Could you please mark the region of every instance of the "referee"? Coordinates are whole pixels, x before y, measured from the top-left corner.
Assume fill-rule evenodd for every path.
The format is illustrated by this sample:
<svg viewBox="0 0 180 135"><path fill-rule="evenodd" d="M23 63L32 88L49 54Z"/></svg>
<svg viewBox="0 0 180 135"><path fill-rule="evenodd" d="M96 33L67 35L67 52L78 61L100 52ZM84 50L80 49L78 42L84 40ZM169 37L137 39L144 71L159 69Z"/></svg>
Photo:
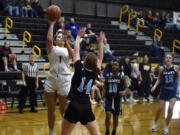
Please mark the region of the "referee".
<svg viewBox="0 0 180 135"><path fill-rule="evenodd" d="M29 63L23 64L22 69L23 69L22 73L23 89L21 90L19 104L19 113L23 113L23 111L24 105L26 101L26 97L29 96L30 104L31 108L30 112L32 112L36 113L38 111L36 110L35 109L35 104L36 100L35 95L35 89L39 87L39 70L38 66L35 62L35 57L32 55L30 55L29 58Z"/></svg>

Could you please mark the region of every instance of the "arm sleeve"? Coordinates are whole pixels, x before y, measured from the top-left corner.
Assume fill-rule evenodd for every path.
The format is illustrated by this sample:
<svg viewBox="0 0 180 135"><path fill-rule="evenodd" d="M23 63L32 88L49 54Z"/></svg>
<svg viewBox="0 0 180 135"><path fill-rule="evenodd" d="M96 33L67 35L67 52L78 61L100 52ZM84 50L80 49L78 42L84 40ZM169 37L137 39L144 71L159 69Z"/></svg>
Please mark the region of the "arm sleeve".
<svg viewBox="0 0 180 135"><path fill-rule="evenodd" d="M9 49L9 53L12 54L12 51L10 47Z"/></svg>
<svg viewBox="0 0 180 135"><path fill-rule="evenodd" d="M141 71L142 73L143 69L143 65L141 63L139 66L139 71Z"/></svg>

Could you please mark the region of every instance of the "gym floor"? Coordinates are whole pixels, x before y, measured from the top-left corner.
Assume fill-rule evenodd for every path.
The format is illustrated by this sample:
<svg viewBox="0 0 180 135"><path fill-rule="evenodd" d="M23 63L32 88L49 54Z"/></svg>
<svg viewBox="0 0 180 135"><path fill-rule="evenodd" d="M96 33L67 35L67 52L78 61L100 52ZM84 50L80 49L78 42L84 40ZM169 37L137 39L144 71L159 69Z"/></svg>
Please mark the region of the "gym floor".
<svg viewBox="0 0 180 135"><path fill-rule="evenodd" d="M151 129L155 113L157 106L157 102L152 102L154 103L150 103L142 104L144 103L132 104L128 104L130 103L123 104L123 113L124 114L119 117L119 124L118 129L117 131L118 135L162 135L163 133L164 120L165 112L163 112L159 121L159 127L157 132L152 132ZM16 113L18 112L17 108L11 109L7 109L9 110L5 113L1 112L0 115L0 135L48 135L47 110L46 106L42 108L40 103L38 108L37 106L38 112L39 113L31 113L29 112L29 108L25 108L23 114ZM175 112L174 116L176 116L176 119L173 119L170 124L169 129L170 135L180 135L180 106L179 108L180 103L176 103L177 105L174 112ZM105 134L105 127L104 123L105 119L105 114L103 111L102 105L93 105L93 110L94 112L102 135ZM78 123L73 131L72 135L89 135L89 134L85 127L83 126ZM56 120L55 129L56 135L59 135L60 133L62 118L57 107L56 111L56 115L57 119Z"/></svg>

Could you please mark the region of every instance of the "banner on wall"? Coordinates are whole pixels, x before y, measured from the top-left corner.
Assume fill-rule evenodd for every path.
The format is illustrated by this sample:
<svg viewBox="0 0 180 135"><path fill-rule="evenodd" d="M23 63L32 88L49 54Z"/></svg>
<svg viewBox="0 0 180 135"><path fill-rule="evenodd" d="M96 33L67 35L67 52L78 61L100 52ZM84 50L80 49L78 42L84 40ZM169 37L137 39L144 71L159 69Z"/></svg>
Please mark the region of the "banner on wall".
<svg viewBox="0 0 180 135"><path fill-rule="evenodd" d="M173 23L176 24L180 25L180 12L173 12Z"/></svg>

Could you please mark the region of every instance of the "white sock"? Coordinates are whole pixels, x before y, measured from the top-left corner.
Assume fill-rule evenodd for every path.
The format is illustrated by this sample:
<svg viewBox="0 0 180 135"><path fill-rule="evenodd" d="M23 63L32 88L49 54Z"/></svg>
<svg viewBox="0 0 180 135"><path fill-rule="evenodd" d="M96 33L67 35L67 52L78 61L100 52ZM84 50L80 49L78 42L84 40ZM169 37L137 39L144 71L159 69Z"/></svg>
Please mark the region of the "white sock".
<svg viewBox="0 0 180 135"><path fill-rule="evenodd" d="M17 65L16 66L15 64L14 69L17 70Z"/></svg>
<svg viewBox="0 0 180 135"><path fill-rule="evenodd" d="M54 130L53 129L49 129L49 135L55 135Z"/></svg>
<svg viewBox="0 0 180 135"><path fill-rule="evenodd" d="M133 100L133 97L131 95L130 98L131 99Z"/></svg>
<svg viewBox="0 0 180 135"><path fill-rule="evenodd" d="M5 71L9 71L8 67L6 65L5 67Z"/></svg>

